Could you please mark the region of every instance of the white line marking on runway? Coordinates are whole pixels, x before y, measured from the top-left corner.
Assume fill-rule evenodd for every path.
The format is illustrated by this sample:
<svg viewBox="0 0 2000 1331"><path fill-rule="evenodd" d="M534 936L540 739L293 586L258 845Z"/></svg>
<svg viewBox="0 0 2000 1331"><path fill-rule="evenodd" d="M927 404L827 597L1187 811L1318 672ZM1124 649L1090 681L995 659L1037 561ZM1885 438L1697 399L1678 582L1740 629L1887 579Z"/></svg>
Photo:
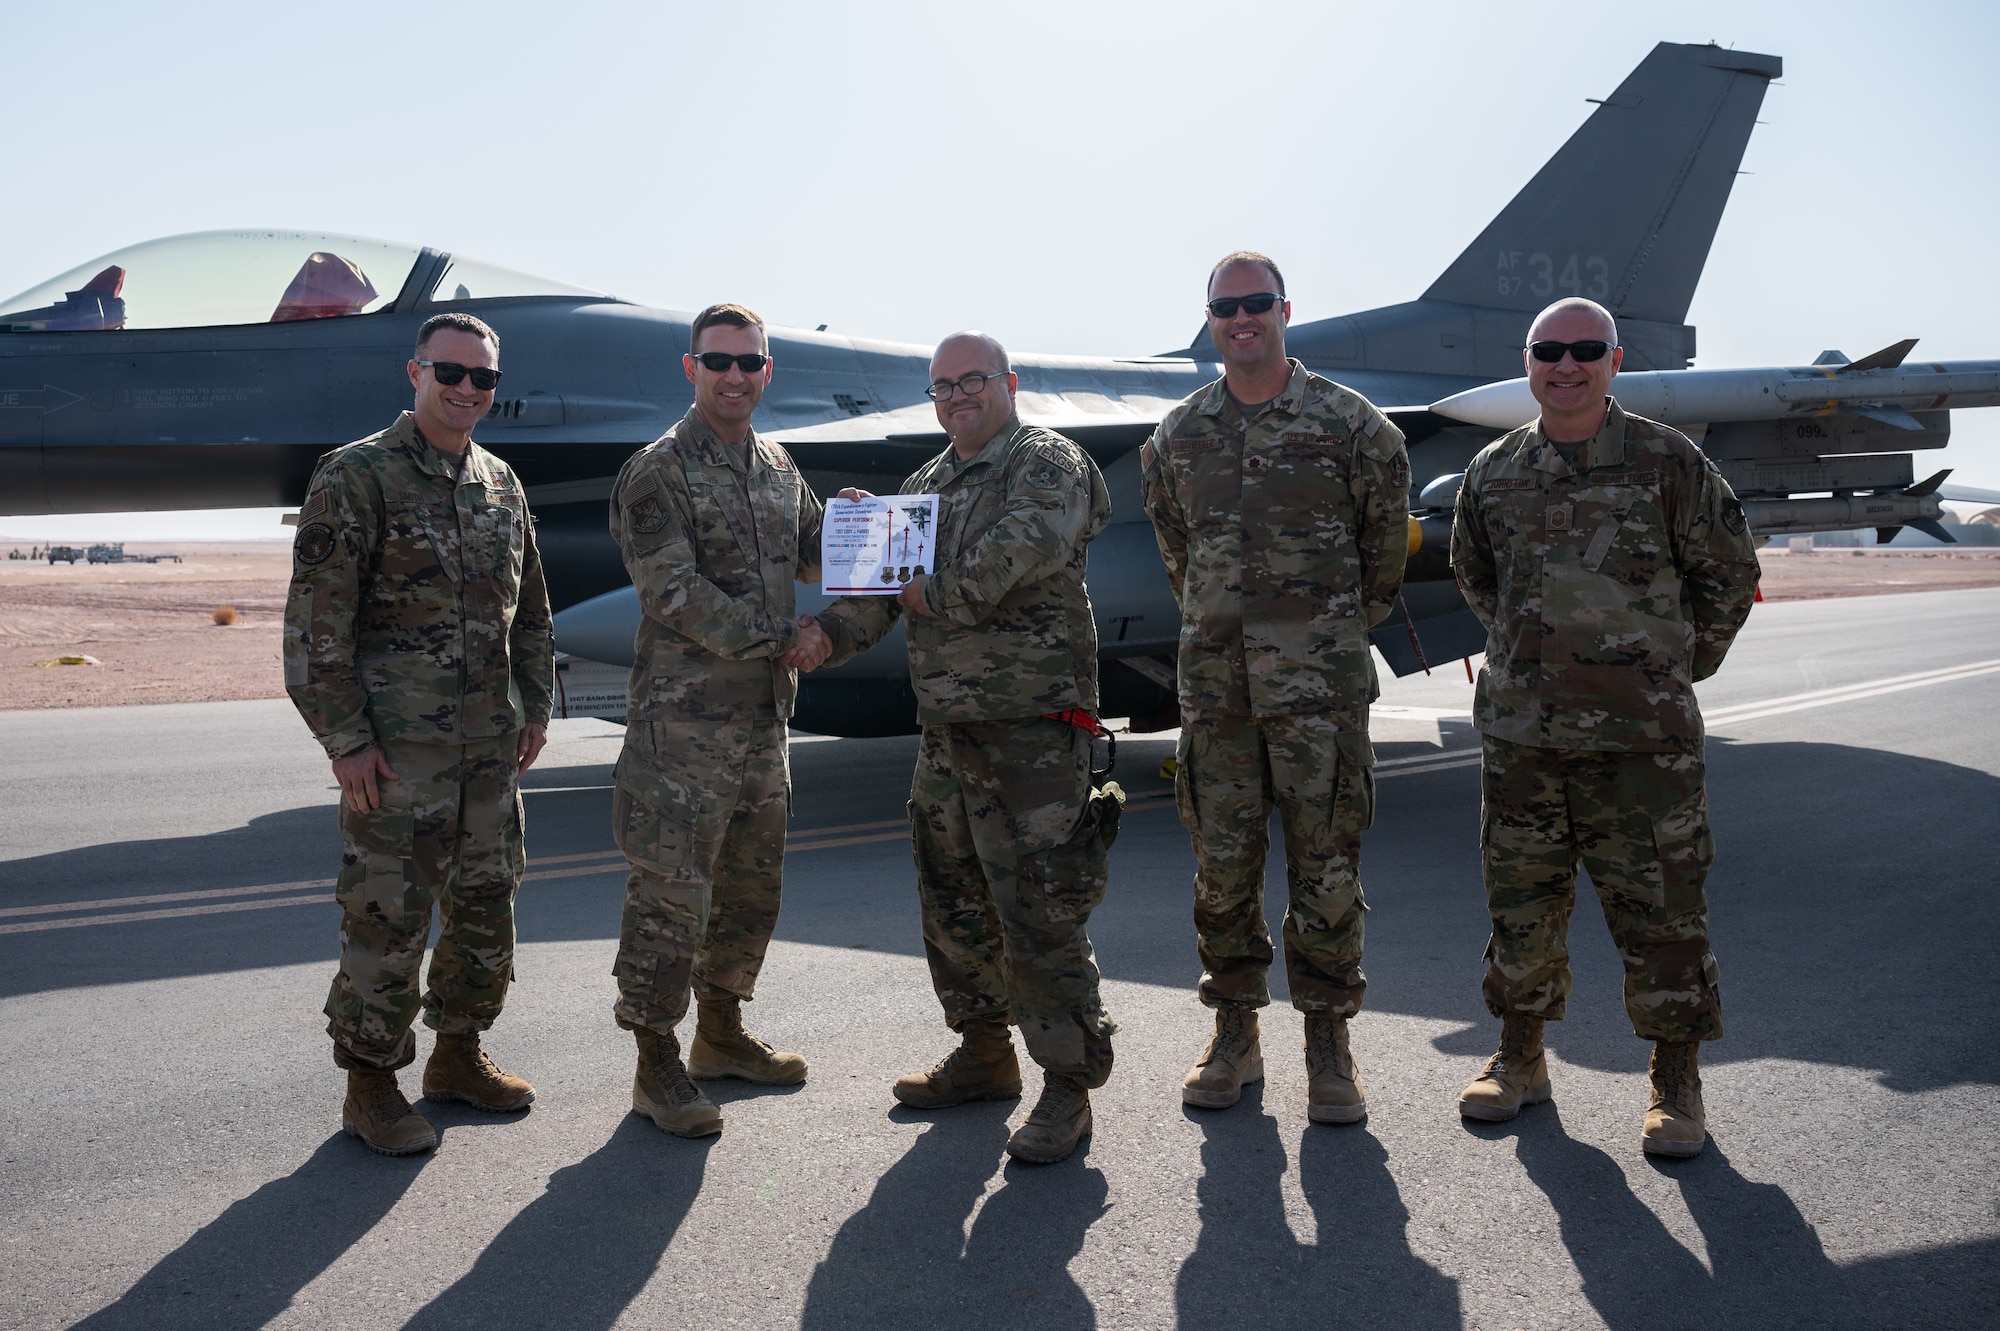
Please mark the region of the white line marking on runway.
<svg viewBox="0 0 2000 1331"><path fill-rule="evenodd" d="M252 901L226 902L202 906L34 921L0 926L0 935L41 931L85 926L122 923L256 910L331 901L323 891L296 896L271 898ZM246 889L260 891L269 889Z"/></svg>
<svg viewBox="0 0 2000 1331"><path fill-rule="evenodd" d="M1996 659L1781 697L1719 710L1705 715L1705 723L1710 729L1812 708L1856 701L1910 689L1960 681L2000 672L2000 659Z"/></svg>
<svg viewBox="0 0 2000 1331"><path fill-rule="evenodd" d="M0 919L77 912L99 912L0 925L0 935L255 910L325 901L333 878L282 883L0 908ZM2000 658L1791 695L1715 710L1704 717L1709 729L1938 684L1946 684L2000 673ZM897 841L908 835L906 819L796 830L789 835L787 851L804 851ZM536 858L523 881L543 881L604 874L624 869L623 856L615 850ZM1423 754L1378 763L1375 770L1381 779L1480 765L1479 751ZM1174 807L1174 800L1165 792L1130 796L1126 811ZM210 904L132 911L119 908L200 900ZM605 786L541 788L549 792L609 789ZM226 900L254 896L258 900Z"/></svg>

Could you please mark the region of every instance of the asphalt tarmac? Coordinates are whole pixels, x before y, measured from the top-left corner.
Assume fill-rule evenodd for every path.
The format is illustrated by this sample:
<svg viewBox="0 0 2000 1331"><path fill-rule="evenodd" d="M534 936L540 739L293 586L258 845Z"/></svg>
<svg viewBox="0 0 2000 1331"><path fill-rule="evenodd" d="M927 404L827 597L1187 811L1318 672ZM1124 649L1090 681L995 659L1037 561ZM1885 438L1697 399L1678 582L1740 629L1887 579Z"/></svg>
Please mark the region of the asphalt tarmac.
<svg viewBox="0 0 2000 1331"><path fill-rule="evenodd" d="M1728 1033L1703 1053L1712 1145L1694 1161L1657 1163L1639 1152L1646 1049L1624 1022L1617 962L1586 885L1572 931L1577 976L1570 1020L1549 1028L1556 1099L1507 1125L1465 1125L1454 1102L1495 1038L1477 992L1486 928L1478 877L1476 744L1461 666L1391 684L1377 714L1378 818L1365 843L1369 1000L1353 1034L1372 1112L1356 1127L1307 1124L1300 1019L1282 998L1264 1014L1269 1082L1229 1111L1183 1110L1177 1084L1206 1037L1189 913L1192 859L1159 768L1171 738L1128 738L1117 776L1133 795L1093 934L1121 1035L1088 1148L1052 1168L1009 1164L1001 1146L1029 1099L919 1115L894 1106L888 1083L950 1047L922 962L903 809L915 739L798 741L785 911L750 1023L813 1064L805 1086L771 1091L723 1083L726 1132L701 1143L669 1138L627 1112L634 1046L609 1017L622 878L607 828L615 728L567 721L527 784L531 873L521 895L519 980L487 1047L540 1091L524 1116L422 1105L442 1135L434 1156L386 1160L339 1133L340 1088L319 1015L334 957L335 792L322 757L284 701L0 714L0 1327L1113 1327L2000 1326L2000 987L2000 589L1760 605L1721 675L1704 685L1717 863L1709 891ZM1282 867L1273 853L1272 924L1283 910Z"/></svg>

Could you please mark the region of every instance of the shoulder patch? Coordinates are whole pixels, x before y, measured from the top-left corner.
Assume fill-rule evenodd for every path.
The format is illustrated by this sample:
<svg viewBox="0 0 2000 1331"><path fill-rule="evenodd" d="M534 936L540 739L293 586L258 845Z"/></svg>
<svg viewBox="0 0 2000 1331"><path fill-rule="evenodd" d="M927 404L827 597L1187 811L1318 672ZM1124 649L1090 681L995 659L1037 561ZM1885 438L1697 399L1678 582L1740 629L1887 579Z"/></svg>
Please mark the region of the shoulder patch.
<svg viewBox="0 0 2000 1331"><path fill-rule="evenodd" d="M325 561L331 554L335 541L335 535L332 527L324 523L316 522L302 527L296 539L295 554L300 563L307 565L316 565Z"/></svg>
<svg viewBox="0 0 2000 1331"><path fill-rule="evenodd" d="M325 512L330 502L325 489L319 489L309 495L299 514L300 523L303 524Z"/></svg>
<svg viewBox="0 0 2000 1331"><path fill-rule="evenodd" d="M626 499L625 504L629 525L634 532L646 535L656 534L666 526L668 519L666 510L657 493L649 489L646 493L635 500Z"/></svg>
<svg viewBox="0 0 2000 1331"><path fill-rule="evenodd" d="M1731 497L1724 505L1722 516L1725 525L1732 534L1741 535L1745 530L1747 523L1743 506L1740 500Z"/></svg>
<svg viewBox="0 0 2000 1331"><path fill-rule="evenodd" d="M1409 487L1411 476L1410 467L1406 453L1399 450L1391 460L1390 475L1391 486L1406 491Z"/></svg>
<svg viewBox="0 0 2000 1331"><path fill-rule="evenodd" d="M1025 479L1028 484L1037 488L1047 490L1057 489L1067 474L1053 461L1045 457L1036 461L1025 473Z"/></svg>

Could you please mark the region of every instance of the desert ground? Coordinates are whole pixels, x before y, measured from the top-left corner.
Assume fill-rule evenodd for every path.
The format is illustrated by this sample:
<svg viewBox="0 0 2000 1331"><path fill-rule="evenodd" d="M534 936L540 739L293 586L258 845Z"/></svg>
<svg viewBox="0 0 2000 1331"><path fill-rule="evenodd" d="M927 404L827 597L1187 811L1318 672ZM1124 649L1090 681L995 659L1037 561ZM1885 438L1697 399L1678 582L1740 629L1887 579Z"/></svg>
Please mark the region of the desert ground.
<svg viewBox="0 0 2000 1331"><path fill-rule="evenodd" d="M281 628L290 557L285 541L130 544L127 554L179 554L180 562L74 565L6 558L7 551L28 551L34 543L0 535L0 709L33 709L282 697ZM1763 550L1763 597L1775 601L2000 586L2000 547L1958 549L1818 549L1807 552ZM225 605L235 611L234 623L216 624L214 612ZM96 664L50 664L65 656L88 656Z"/></svg>

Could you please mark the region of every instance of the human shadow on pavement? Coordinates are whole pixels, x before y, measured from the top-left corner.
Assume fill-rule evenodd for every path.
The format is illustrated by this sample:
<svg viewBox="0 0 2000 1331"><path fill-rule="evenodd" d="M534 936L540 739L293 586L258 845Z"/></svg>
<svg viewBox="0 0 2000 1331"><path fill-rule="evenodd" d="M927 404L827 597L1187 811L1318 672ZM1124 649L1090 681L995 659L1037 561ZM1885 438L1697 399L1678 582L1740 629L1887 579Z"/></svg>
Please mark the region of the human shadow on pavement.
<svg viewBox="0 0 2000 1331"><path fill-rule="evenodd" d="M1859 746L1807 743L1746 743L1712 737L1708 746L1710 815L1719 851L1708 885L1713 946L1720 967L1726 1037L1703 1048L1705 1066L1769 1057L1870 1069L1892 1092L1913 1093L1959 1085L2000 1085L2000 1026L1989 1019L1993 937L2000 934L2000 901L1988 857L1968 846L1968 828L2000 806L2000 779L1976 769ZM1367 961L1370 1009L1461 1019L1470 1027L1436 1041L1441 1051L1473 1057L1491 1053L1498 1027L1478 998L1487 925L1476 854L1477 822L1464 834L1438 833L1428 846L1410 825L1423 811L1391 806L1385 793L1363 854L1371 905ZM1586 874L1571 921L1574 986L1567 1021L1548 1027L1547 1038L1565 1060L1602 1070L1643 1070L1648 1047L1633 1037L1623 1009L1622 972ZM1476 818L1476 786L1464 815Z"/></svg>
<svg viewBox="0 0 2000 1331"><path fill-rule="evenodd" d="M1519 1161L1556 1210L1562 1239L1582 1279L1584 1295L1608 1326L1633 1331L1690 1327L1775 1325L1876 1327L1894 1325L1991 1327L2000 1308L2000 1240L1981 1240L1839 1266L1827 1256L1817 1232L1781 1186L1745 1180L1716 1141L1691 1160L1651 1161L1653 1167L1674 1180L1702 1236L1708 1265L1681 1243L1631 1187L1621 1164L1600 1148L1568 1137L1554 1104L1527 1113L1505 1127L1480 1125L1478 1136L1514 1136Z"/></svg>
<svg viewBox="0 0 2000 1331"><path fill-rule="evenodd" d="M1300 1243L1287 1220L1281 1182L1288 1164L1277 1121L1262 1109L1262 1084L1252 1084L1237 1105L1223 1111L1187 1110L1187 1116L1203 1128L1202 1173L1196 1192L1200 1230L1194 1251L1183 1264L1176 1283L1177 1322L1183 1326L1325 1327L1334 1308L1341 1327L1458 1328L1461 1321L1457 1284L1413 1253L1407 1234L1409 1215L1387 1166L1387 1153L1365 1125L1309 1126L1300 1147L1299 1182L1314 1215L1316 1241Z"/></svg>
<svg viewBox="0 0 2000 1331"><path fill-rule="evenodd" d="M234 1203L158 1263L116 1301L76 1325L94 1331L159 1331L163 1328L257 1328L282 1314L297 1296L387 1216L432 1157L428 1154L394 1159L377 1156L339 1132L325 1141L299 1168Z"/></svg>
<svg viewBox="0 0 2000 1331"><path fill-rule="evenodd" d="M649 1121L627 1114L607 1142L584 1160L553 1172L542 1196L521 1210L487 1245L471 1269L406 1322L406 1329L452 1331L471 1326L558 1326L580 1330L612 1327L651 1279L700 1190L713 1137L692 1141L666 1140Z"/></svg>
<svg viewBox="0 0 2000 1331"><path fill-rule="evenodd" d="M1068 1160L1052 1166L1005 1165L1005 1183L981 1207L968 1237L964 1226L1003 1160L1011 1102L974 1104L943 1111L896 1164L883 1174L865 1207L843 1224L809 1282L800 1326L807 1331L832 1331L854 1327L973 1326L1065 1331L1096 1326L1095 1311L1067 1268L1082 1248L1090 1227L1105 1213L1109 1187L1102 1173L1087 1163L1088 1143Z"/></svg>

